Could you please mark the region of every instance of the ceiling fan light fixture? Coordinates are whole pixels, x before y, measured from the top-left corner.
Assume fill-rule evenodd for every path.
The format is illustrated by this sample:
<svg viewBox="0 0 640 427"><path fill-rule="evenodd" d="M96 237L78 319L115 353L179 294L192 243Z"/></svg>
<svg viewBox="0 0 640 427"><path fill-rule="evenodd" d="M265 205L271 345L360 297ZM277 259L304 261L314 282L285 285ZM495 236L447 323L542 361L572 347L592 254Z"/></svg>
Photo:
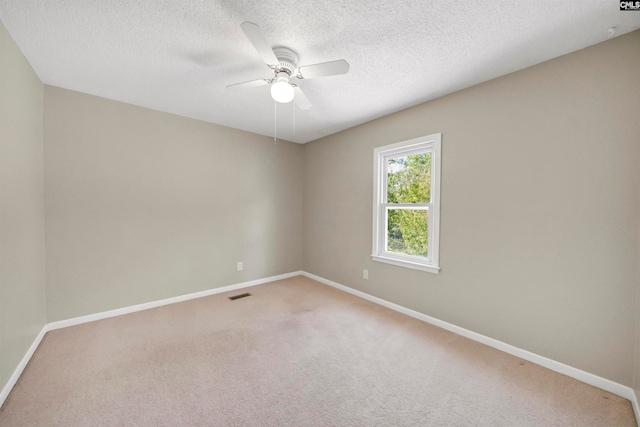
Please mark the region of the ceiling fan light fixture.
<svg viewBox="0 0 640 427"><path fill-rule="evenodd" d="M294 98L295 92L293 86L289 82L289 77L287 73L282 72L277 75L276 80L271 86L271 95L273 99L277 102L283 103L287 103L291 102Z"/></svg>
<svg viewBox="0 0 640 427"><path fill-rule="evenodd" d="M344 59L302 66L298 66L298 55L292 50L286 47L280 46L272 48L270 43L266 40L257 24L245 20L240 26L243 32L267 66L275 75L270 79L264 78L226 86L230 88L246 88L270 85L271 95L275 102L288 103L295 99L295 105L302 110L310 109L311 104L299 85L289 82L292 77L300 80L348 73L349 65Z"/></svg>

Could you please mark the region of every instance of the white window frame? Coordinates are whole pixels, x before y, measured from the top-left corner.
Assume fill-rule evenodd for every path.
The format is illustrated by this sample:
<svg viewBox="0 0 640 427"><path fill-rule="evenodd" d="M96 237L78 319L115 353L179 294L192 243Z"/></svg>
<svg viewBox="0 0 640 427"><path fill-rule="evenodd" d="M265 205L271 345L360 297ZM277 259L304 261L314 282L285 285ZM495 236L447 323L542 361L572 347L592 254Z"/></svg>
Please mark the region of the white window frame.
<svg viewBox="0 0 640 427"><path fill-rule="evenodd" d="M423 137L375 148L374 153L373 235L372 252L372 260L403 267L421 270L437 274L440 270L439 259L440 208L441 132ZM427 151L431 151L431 199L429 203L402 204L394 203L387 203L387 159L391 157L397 157L420 153ZM429 209L428 228L427 257L409 255L386 251L387 227L387 217L386 212L390 207L394 208Z"/></svg>

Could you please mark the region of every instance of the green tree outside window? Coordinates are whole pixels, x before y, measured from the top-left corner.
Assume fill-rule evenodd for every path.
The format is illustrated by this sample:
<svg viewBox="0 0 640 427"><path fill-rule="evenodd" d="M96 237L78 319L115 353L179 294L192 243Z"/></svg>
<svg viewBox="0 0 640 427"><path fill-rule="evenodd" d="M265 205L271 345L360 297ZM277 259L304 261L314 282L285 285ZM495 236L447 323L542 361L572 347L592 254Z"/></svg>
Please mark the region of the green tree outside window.
<svg viewBox="0 0 640 427"><path fill-rule="evenodd" d="M387 203L411 204L416 203L429 203L431 186L431 153L427 152L408 156L388 159L387 194ZM422 209L398 209L390 208L388 212L387 231L388 250L393 252L426 257L428 253L428 210Z"/></svg>

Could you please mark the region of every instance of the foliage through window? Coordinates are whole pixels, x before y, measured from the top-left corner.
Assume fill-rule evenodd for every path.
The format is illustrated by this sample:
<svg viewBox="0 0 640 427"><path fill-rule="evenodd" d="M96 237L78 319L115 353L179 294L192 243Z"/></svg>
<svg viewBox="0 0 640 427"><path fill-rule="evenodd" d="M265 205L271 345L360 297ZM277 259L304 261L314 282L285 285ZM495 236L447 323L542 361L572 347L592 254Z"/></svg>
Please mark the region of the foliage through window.
<svg viewBox="0 0 640 427"><path fill-rule="evenodd" d="M377 148L374 152L374 223L373 260L434 272L438 272L439 216L439 179L441 135L438 134Z"/></svg>

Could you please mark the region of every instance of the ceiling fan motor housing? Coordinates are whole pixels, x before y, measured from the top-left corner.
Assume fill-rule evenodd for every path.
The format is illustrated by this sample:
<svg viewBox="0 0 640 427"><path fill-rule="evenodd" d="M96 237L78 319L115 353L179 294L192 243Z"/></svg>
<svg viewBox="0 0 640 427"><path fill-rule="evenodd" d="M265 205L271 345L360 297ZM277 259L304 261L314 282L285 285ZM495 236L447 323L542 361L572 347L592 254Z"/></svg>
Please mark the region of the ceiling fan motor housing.
<svg viewBox="0 0 640 427"><path fill-rule="evenodd" d="M275 68L276 73L283 72L287 73L289 76L294 75L297 68L298 58L297 54L290 49L283 47L277 47L272 49L274 53L279 62Z"/></svg>

